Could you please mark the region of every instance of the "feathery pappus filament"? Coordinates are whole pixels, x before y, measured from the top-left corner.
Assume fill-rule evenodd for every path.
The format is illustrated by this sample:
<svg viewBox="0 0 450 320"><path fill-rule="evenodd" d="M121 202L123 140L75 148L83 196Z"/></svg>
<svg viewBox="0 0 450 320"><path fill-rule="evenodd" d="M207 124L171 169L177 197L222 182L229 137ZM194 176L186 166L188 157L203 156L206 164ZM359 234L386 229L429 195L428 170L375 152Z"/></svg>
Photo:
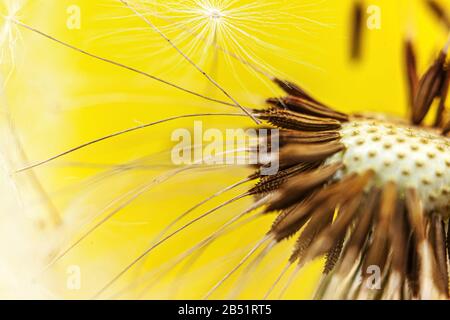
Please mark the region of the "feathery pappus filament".
<svg viewBox="0 0 450 320"><path fill-rule="evenodd" d="M258 24L266 23L276 27L283 16L260 15L272 3L204 0L171 2L159 1L122 1L117 2L131 17L168 44L161 50L173 50L192 69L223 93L226 97L212 98L209 90L204 94L128 64L76 46L16 19L15 25L34 34L90 61L125 71L183 94L184 101L193 98L215 105L235 108L233 112L190 112L147 121L90 140L18 169L18 175L47 166L78 152L87 151L99 157L96 147L126 136L185 121L248 121L249 128L270 131L270 136L255 135L256 146L249 148L237 146L231 152L259 160L251 165L206 165L196 159L180 166L167 162L159 174L152 175L161 157L167 161L167 150L159 154L148 154L124 163L93 164L106 169L86 180L84 185L96 190L98 207L87 189L73 199L62 222L81 226L80 233L66 241L48 262L45 272L50 272L82 245L95 247L95 241L89 241L112 221L131 224L121 214L127 207L140 200L151 198L148 194L173 179L177 189L159 193L174 212L180 207L176 216L169 216L170 210L162 210L167 219L156 235L144 234L141 247L119 241L115 228L108 251L113 254L116 245L126 247L127 254L110 276L94 282L90 298L154 297L183 290L180 279L191 274L189 269L199 260L208 260L202 255L217 241L241 243L235 264L220 250L216 250L218 267L208 265L196 274L202 280L212 273L220 277L212 277L208 289L195 291L204 298L238 297L256 269L262 266L271 272L263 273L272 281L268 287L260 280L252 298L283 298L308 265L320 259L324 261L322 275L315 292L316 299L448 299L449 295L450 139L450 116L447 99L450 77L447 43L425 70L418 69L418 60L426 60L415 51L417 44L413 36L406 40L403 59L409 98L409 108L407 117L396 117L380 112L345 112L326 103L326 92L312 95L300 85L302 76L298 73L296 82L286 80L262 64L247 44L261 44L266 50L277 49L266 44L270 34L261 35ZM265 94L266 101L255 108L241 103L227 85L217 80L197 55L204 57L218 51L259 75L267 76L271 87ZM233 231L249 228L257 221L262 221L257 228L257 239L247 246L247 233L235 239ZM211 191L220 169L224 175L240 178L221 189ZM201 184L209 196L187 207L187 198ZM358 31L354 51L362 65L366 58L360 55L363 34ZM160 214L145 202L140 208L143 216ZM161 292L158 286L166 274L177 273ZM146 147L161 140L161 136L152 136L149 140L134 140ZM268 175L262 173L276 160L279 171ZM194 180L202 174L202 183L193 186L184 174L192 174ZM263 158L256 156L263 148L278 151ZM195 155L198 146L188 143L184 148ZM290 250L287 257L276 256L281 247ZM158 266L160 249L170 247ZM193 229L201 241L192 240L187 233ZM362 11L358 11L357 28L362 28ZM87 219L76 219L75 213L86 212ZM206 230L200 224L208 222L213 226ZM185 40L171 37L181 32ZM376 282L368 285L374 271ZM225 211L228 215L224 221L219 219ZM280 266L285 268L275 274L273 270ZM251 174L240 175L243 168ZM103 263L99 257L94 263Z"/></svg>
<svg viewBox="0 0 450 320"><path fill-rule="evenodd" d="M0 187L1 191L0 220L0 255L2 262L0 269L0 296L4 299L51 299L56 296L48 289L46 281L36 279L36 275L44 266L48 258L57 247L60 240L62 230L57 228L60 221L60 216L35 173L31 170L25 175L17 175L15 171L19 163L29 162L21 140L19 131L14 120L8 88L10 80L16 68L17 44L20 38L18 27L14 22L19 17L26 2L25 0L5 0L0 5ZM42 199L37 203L31 204L37 198Z"/></svg>
<svg viewBox="0 0 450 320"><path fill-rule="evenodd" d="M21 0L17 1L13 0L5 0L0 6L0 63L3 68L7 67L10 69L14 67L15 61L15 52L14 52L19 36L16 25L12 21L17 18L22 8L25 3L25 0Z"/></svg>
<svg viewBox="0 0 450 320"><path fill-rule="evenodd" d="M282 72L274 66L272 62L263 57L270 51L274 56L274 61L279 58L288 59L294 63L307 63L293 56L291 52L282 48L281 42L286 41L282 35L292 28L297 29L308 35L318 28L327 28L333 25L315 17L317 12L321 11L320 4L313 0L298 3L285 1L270 1L266 2L250 1L231 1L199 0L177 1L142 0L131 0L126 2L128 6L134 8L136 16L141 15L157 22L159 29L187 54L214 77L222 77L218 70L220 65L224 64L232 69L235 73L242 72L241 67L245 66L255 80L265 81ZM181 60L167 54L170 49L150 40L154 39L148 29L136 24L133 30L124 30L111 31L104 35L105 39L129 43L136 39L149 39L147 46L139 50L139 59L146 55L150 58L165 54L164 72L169 73L178 70L181 66ZM263 24L272 28L270 33L259 26ZM243 89L247 88L241 78L237 77L233 80L241 82ZM120 18L130 21L133 17L128 15ZM296 39L288 39L301 46L301 42ZM100 34L93 39L103 38ZM121 37L120 32L126 33Z"/></svg>

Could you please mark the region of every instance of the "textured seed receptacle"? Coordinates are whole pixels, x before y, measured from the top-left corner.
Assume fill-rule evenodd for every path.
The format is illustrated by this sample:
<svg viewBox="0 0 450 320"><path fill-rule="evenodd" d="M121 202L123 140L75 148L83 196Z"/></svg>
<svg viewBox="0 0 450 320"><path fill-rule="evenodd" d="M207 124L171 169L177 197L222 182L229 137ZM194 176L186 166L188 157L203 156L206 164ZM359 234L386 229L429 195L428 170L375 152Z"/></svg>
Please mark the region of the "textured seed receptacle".
<svg viewBox="0 0 450 320"><path fill-rule="evenodd" d="M342 161L346 167L337 174L337 179L354 172L360 173L372 169L376 174L375 182L381 186L390 181L395 181L402 191L410 187L418 190L426 211L435 211L446 216L450 211L450 139L428 130L415 127L410 127L385 121L373 120L354 120L343 124L341 131L341 142L346 146L346 150L335 155L327 162L335 162Z"/></svg>

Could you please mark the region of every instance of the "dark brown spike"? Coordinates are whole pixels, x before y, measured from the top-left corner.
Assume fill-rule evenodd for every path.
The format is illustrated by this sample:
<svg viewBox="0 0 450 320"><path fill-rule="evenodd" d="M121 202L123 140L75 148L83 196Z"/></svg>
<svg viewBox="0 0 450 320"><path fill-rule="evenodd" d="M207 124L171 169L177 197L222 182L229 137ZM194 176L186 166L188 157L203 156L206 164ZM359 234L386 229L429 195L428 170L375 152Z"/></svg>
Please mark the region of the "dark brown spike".
<svg viewBox="0 0 450 320"><path fill-rule="evenodd" d="M406 67L406 71L410 101L411 108L415 107L414 106L414 100L417 94L419 83L419 76L417 68L417 60L415 50L412 41L408 38L405 42L405 53Z"/></svg>
<svg viewBox="0 0 450 320"><path fill-rule="evenodd" d="M450 17L447 13L445 9L435 0L426 0L426 2L428 6L435 16L448 28L450 28Z"/></svg>
<svg viewBox="0 0 450 320"><path fill-rule="evenodd" d="M279 141L281 146L285 146L285 145L290 143L309 144L323 143L336 141L341 139L341 136L339 132L334 130L330 131L312 132L305 132L293 130L280 130L279 133Z"/></svg>
<svg viewBox="0 0 450 320"><path fill-rule="evenodd" d="M378 212L377 219L373 234L373 238L363 264L363 270L367 270L371 266L378 266L383 272L386 264L389 253L389 240L388 231L392 222L397 206L398 197L397 192L397 185L393 182L389 182L383 187L380 202L380 207Z"/></svg>
<svg viewBox="0 0 450 320"><path fill-rule="evenodd" d="M323 272L324 274L328 274L332 271L339 260L340 257L343 249L344 239L344 237L341 237L337 242L333 248L328 252L326 257L326 261Z"/></svg>
<svg viewBox="0 0 450 320"><path fill-rule="evenodd" d="M303 131L323 131L336 130L341 128L341 123L338 121L333 119L329 119L299 114L295 112L288 110L284 110L277 108L269 108L271 109L260 111L259 119L266 120L271 124L278 127L288 129Z"/></svg>
<svg viewBox="0 0 450 320"><path fill-rule="evenodd" d="M433 249L433 245L427 236L427 226L432 224L426 218L421 199L416 189L407 189L405 195L406 202L410 224L414 233L415 244L418 266L418 278L417 282L419 298L424 299L428 299L442 297L444 293L438 279L439 269L437 261ZM445 290L445 295L447 295L447 290Z"/></svg>
<svg viewBox="0 0 450 320"><path fill-rule="evenodd" d="M352 18L352 22L351 51L351 56L352 60L360 60L362 51L363 27L364 13L363 4L361 0L356 0L353 6Z"/></svg>
<svg viewBox="0 0 450 320"><path fill-rule="evenodd" d="M374 187L370 190L366 200L366 206L363 211L358 214L359 219L357 221L355 225L355 229L351 235L345 248L341 267L341 271L345 273L349 271L354 263L358 257L362 252L365 243L367 238L369 237L372 224L376 212L378 211L379 205L380 190Z"/></svg>
<svg viewBox="0 0 450 320"><path fill-rule="evenodd" d="M328 216L323 217L315 213L312 215L311 222L314 231L311 240L314 240L314 245L312 242L308 242L309 236L304 237L300 236L297 249L290 258L293 259L301 259L306 253L306 257L303 262L307 262L324 253L328 252L328 258L324 272L327 273L333 269L335 264L341 253L346 232L355 214L361 203L364 189L372 179L374 174L371 170L359 176L356 176L344 183L345 189L341 189L341 192L333 193L323 201L324 208L319 207L318 212L323 212L332 211L331 219L338 205L344 204L338 212L338 217L334 223L319 224L315 225L313 222L316 218L320 221L327 218ZM315 227L320 226L320 228Z"/></svg>
<svg viewBox="0 0 450 320"><path fill-rule="evenodd" d="M408 278L413 295L416 299L420 297L421 287L421 270L423 266L421 262L421 255L419 252L420 248L419 247L425 240L425 229L426 227L423 215L424 214L422 204L416 189L411 188L406 190L405 195L405 201L407 209L409 225L412 232L410 243L411 249L409 255L409 263Z"/></svg>
<svg viewBox="0 0 450 320"><path fill-rule="evenodd" d="M407 271L406 276L408 280L408 287L407 289L414 298L418 298L420 289L419 276L419 267L420 269L418 255L417 240L415 239L415 235L410 232L408 240L408 247L407 251L408 255ZM408 226L410 228L409 223Z"/></svg>
<svg viewBox="0 0 450 320"><path fill-rule="evenodd" d="M303 173L291 178L288 182L281 186L277 193L274 196L270 204L266 210L268 212L287 208L303 197L310 191L315 189L328 182L337 171L343 168L343 164L340 163L331 165L324 166L310 172Z"/></svg>
<svg viewBox="0 0 450 320"><path fill-rule="evenodd" d="M446 51L441 51L437 59L436 60L420 80L416 95L414 101L412 116L412 122L415 124L420 124L428 113L434 100L440 96L447 74L445 65L446 59Z"/></svg>
<svg viewBox="0 0 450 320"><path fill-rule="evenodd" d="M297 260L301 263L303 262L302 259L309 248L313 242L315 237L325 228L332 222L335 210L337 203L336 198L330 198L323 202L312 212L310 220L303 231L301 233L296 243L292 254L289 260L292 263Z"/></svg>
<svg viewBox="0 0 450 320"><path fill-rule="evenodd" d="M324 160L333 155L345 149L345 145L341 143L337 142L330 142L332 143L314 144L290 144L285 146L280 150L279 155L279 164L281 168L291 167L300 163L313 163Z"/></svg>
<svg viewBox="0 0 450 320"><path fill-rule="evenodd" d="M310 199L307 199L303 201L298 203L283 211L277 217L273 223L270 233L275 234L275 239L279 242L293 235L303 227L308 221L311 216L312 210Z"/></svg>
<svg viewBox="0 0 450 320"><path fill-rule="evenodd" d="M312 191L307 196L308 198L301 203L296 210L284 215L278 219L272 226L271 233L275 234L277 238L282 239L289 236L298 231L297 225L299 221L304 222L305 218L309 219L311 213L320 207L329 203L333 203L336 204L342 201L346 201L346 197L352 196L360 185L356 182L358 177L355 173L346 177L340 181L325 187L316 192Z"/></svg>
<svg viewBox="0 0 450 320"><path fill-rule="evenodd" d="M351 199L339 209L338 215L335 222L329 227L324 230L318 237L316 242L308 254L308 261L324 254L328 251L331 251L341 239L344 239L346 233L350 227L353 220L358 212L363 196L363 190L361 189L360 191L353 195L352 194L353 199ZM361 183L362 188L366 185L368 181L365 183Z"/></svg>
<svg viewBox="0 0 450 320"><path fill-rule="evenodd" d="M439 98L439 104L437 109L436 114L434 125L436 127L441 127L445 125L444 120L444 115L446 108L447 98L449 93L450 81L450 68L448 66L444 81Z"/></svg>
<svg viewBox="0 0 450 320"><path fill-rule="evenodd" d="M406 222L408 218L406 212L404 201L398 199L396 211L393 217L389 232L392 254L392 262L391 260L392 269L397 275L401 277L401 283L403 283L405 275L407 271L407 265L408 253L406 249L407 245L407 227Z"/></svg>
<svg viewBox="0 0 450 320"><path fill-rule="evenodd" d="M297 112L301 114L305 114L318 117L329 118L345 122L349 119L348 115L344 114L323 106L317 103L303 98L292 96L281 98L272 98L267 100L268 103L279 108L286 108L292 111Z"/></svg>
<svg viewBox="0 0 450 320"><path fill-rule="evenodd" d="M274 81L280 88L288 94L292 96L303 98L315 103L319 104L323 106L324 105L320 103L304 90L294 83L286 80L282 80L275 77Z"/></svg>
<svg viewBox="0 0 450 320"><path fill-rule="evenodd" d="M447 246L447 256L449 264L450 264L450 221L448 221L447 224L447 233L446 237L448 238L446 238L447 242L446 240Z"/></svg>
<svg viewBox="0 0 450 320"><path fill-rule="evenodd" d="M406 190L405 195L406 204L408 213L408 217L411 228L415 236L417 244L425 241L426 237L425 231L426 229L426 224L424 218L424 213L422 203L418 194L418 190L411 188Z"/></svg>
<svg viewBox="0 0 450 320"><path fill-rule="evenodd" d="M434 250L437 266L436 282L438 285L441 292L447 297L449 296L449 280L447 262L446 240L445 233L445 225L440 215L433 215L431 224L430 229L430 239L431 245Z"/></svg>
<svg viewBox="0 0 450 320"><path fill-rule="evenodd" d="M308 171L318 166L318 164L312 163L303 163L280 171L274 175L265 176L261 177L260 181L252 188L249 191L250 194L263 194L271 192L277 189L285 182L286 182L289 177L293 175Z"/></svg>
<svg viewBox="0 0 450 320"><path fill-rule="evenodd" d="M449 134L450 132L450 120L443 126L442 133L444 136Z"/></svg>

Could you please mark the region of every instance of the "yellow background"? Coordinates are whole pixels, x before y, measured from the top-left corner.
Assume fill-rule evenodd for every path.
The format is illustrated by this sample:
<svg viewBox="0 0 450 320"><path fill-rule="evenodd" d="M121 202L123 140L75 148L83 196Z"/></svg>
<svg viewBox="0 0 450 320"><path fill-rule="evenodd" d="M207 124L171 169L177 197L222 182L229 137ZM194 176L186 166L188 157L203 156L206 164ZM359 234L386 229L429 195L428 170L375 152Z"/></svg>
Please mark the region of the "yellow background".
<svg viewBox="0 0 450 320"><path fill-rule="evenodd" d="M381 30L364 29L364 45L362 61L354 63L349 58L351 0L292 0L291 4L300 5L293 14L319 21L325 25L318 25L286 15L279 15L279 25L260 23L257 35L264 34L264 40L278 47L279 51L258 46L249 40L240 45L251 50L280 75L298 83L327 104L343 111L378 111L406 115L407 101L402 51L404 37L409 32L413 34L422 71L446 40L446 32L419 0L379 0L365 1L366 5L378 5L381 9ZM30 161L41 160L78 144L125 128L179 114L198 112L237 112L232 109L187 95L147 78L79 54L19 27L16 31L21 37L15 48L16 67L7 87L8 100ZM143 251L159 231L176 216L194 204L218 190L245 177L250 171L246 169L224 169L217 171L188 172L154 188L118 214L80 244L50 270L58 279L47 276L51 289L57 294L67 298L89 298L119 271ZM19 15L20 20L38 29L93 53L128 64L186 87L222 99L222 95L214 89L141 21L115 1L69 0L32 0L25 4ZM60 212L75 212L80 217L92 215L115 197L162 173L161 164L167 164L171 132L178 127L192 127L192 119L159 126L101 143L44 166L36 170ZM221 238L204 253L192 267L188 276L180 277L182 266L163 276L140 297L149 298L201 298L216 281L236 264L245 253L268 229L274 216L267 216ZM139 285L127 291L121 297L136 297L155 277L143 282L141 276L150 275L160 266L204 237L251 202L247 199L232 205L206 221L173 239L158 249L141 265L133 269L102 297L109 297L137 279ZM265 97L282 94L274 86L258 77L240 64L219 54L216 78L240 103L250 107L263 107ZM285 265L292 242L280 245L251 276L239 298L261 298ZM310 298L320 273L320 261L304 270L287 292L284 298ZM144 160L147 167L135 169L103 180L100 184L86 184L86 180L111 165L124 163L153 153L159 154L152 160ZM71 265L80 265L82 274L82 288L78 291L66 290L67 267ZM207 118L205 126L223 128L249 126L251 121L233 118ZM69 16L66 10L71 4L81 7L81 30L69 30L66 25ZM269 9L257 8L254 13L277 15L275 8L285 9L287 1L273 0ZM213 297L224 298L239 278L233 277ZM208 49L204 69L209 70L214 50ZM198 48L191 53L194 59L206 58ZM204 207L211 208L228 197L223 197ZM183 50L190 50L190 41L180 43Z"/></svg>

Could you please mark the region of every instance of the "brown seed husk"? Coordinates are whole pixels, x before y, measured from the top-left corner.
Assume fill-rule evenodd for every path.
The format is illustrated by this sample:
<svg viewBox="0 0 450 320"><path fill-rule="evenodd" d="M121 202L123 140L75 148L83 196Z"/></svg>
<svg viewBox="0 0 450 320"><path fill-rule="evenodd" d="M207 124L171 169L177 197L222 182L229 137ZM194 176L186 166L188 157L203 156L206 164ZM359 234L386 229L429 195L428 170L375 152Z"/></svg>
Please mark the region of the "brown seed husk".
<svg viewBox="0 0 450 320"><path fill-rule="evenodd" d="M446 52L442 51L437 59L420 80L416 95L414 101L412 116L412 122L417 125L421 123L429 111L434 100L441 95L447 75L447 71L445 66L446 56Z"/></svg>
<svg viewBox="0 0 450 320"><path fill-rule="evenodd" d="M426 0L427 5L437 18L448 28L450 28L450 17L445 10L438 1L434 0Z"/></svg>
<svg viewBox="0 0 450 320"><path fill-rule="evenodd" d="M409 38L405 42L405 50L406 70L407 78L411 108L414 107L414 100L417 94L419 83L419 77L417 69L417 60L413 44Z"/></svg>
<svg viewBox="0 0 450 320"><path fill-rule="evenodd" d="M360 59L362 51L363 28L364 12L362 1L356 1L353 6L352 19L352 25L351 48L351 57L354 61Z"/></svg>

